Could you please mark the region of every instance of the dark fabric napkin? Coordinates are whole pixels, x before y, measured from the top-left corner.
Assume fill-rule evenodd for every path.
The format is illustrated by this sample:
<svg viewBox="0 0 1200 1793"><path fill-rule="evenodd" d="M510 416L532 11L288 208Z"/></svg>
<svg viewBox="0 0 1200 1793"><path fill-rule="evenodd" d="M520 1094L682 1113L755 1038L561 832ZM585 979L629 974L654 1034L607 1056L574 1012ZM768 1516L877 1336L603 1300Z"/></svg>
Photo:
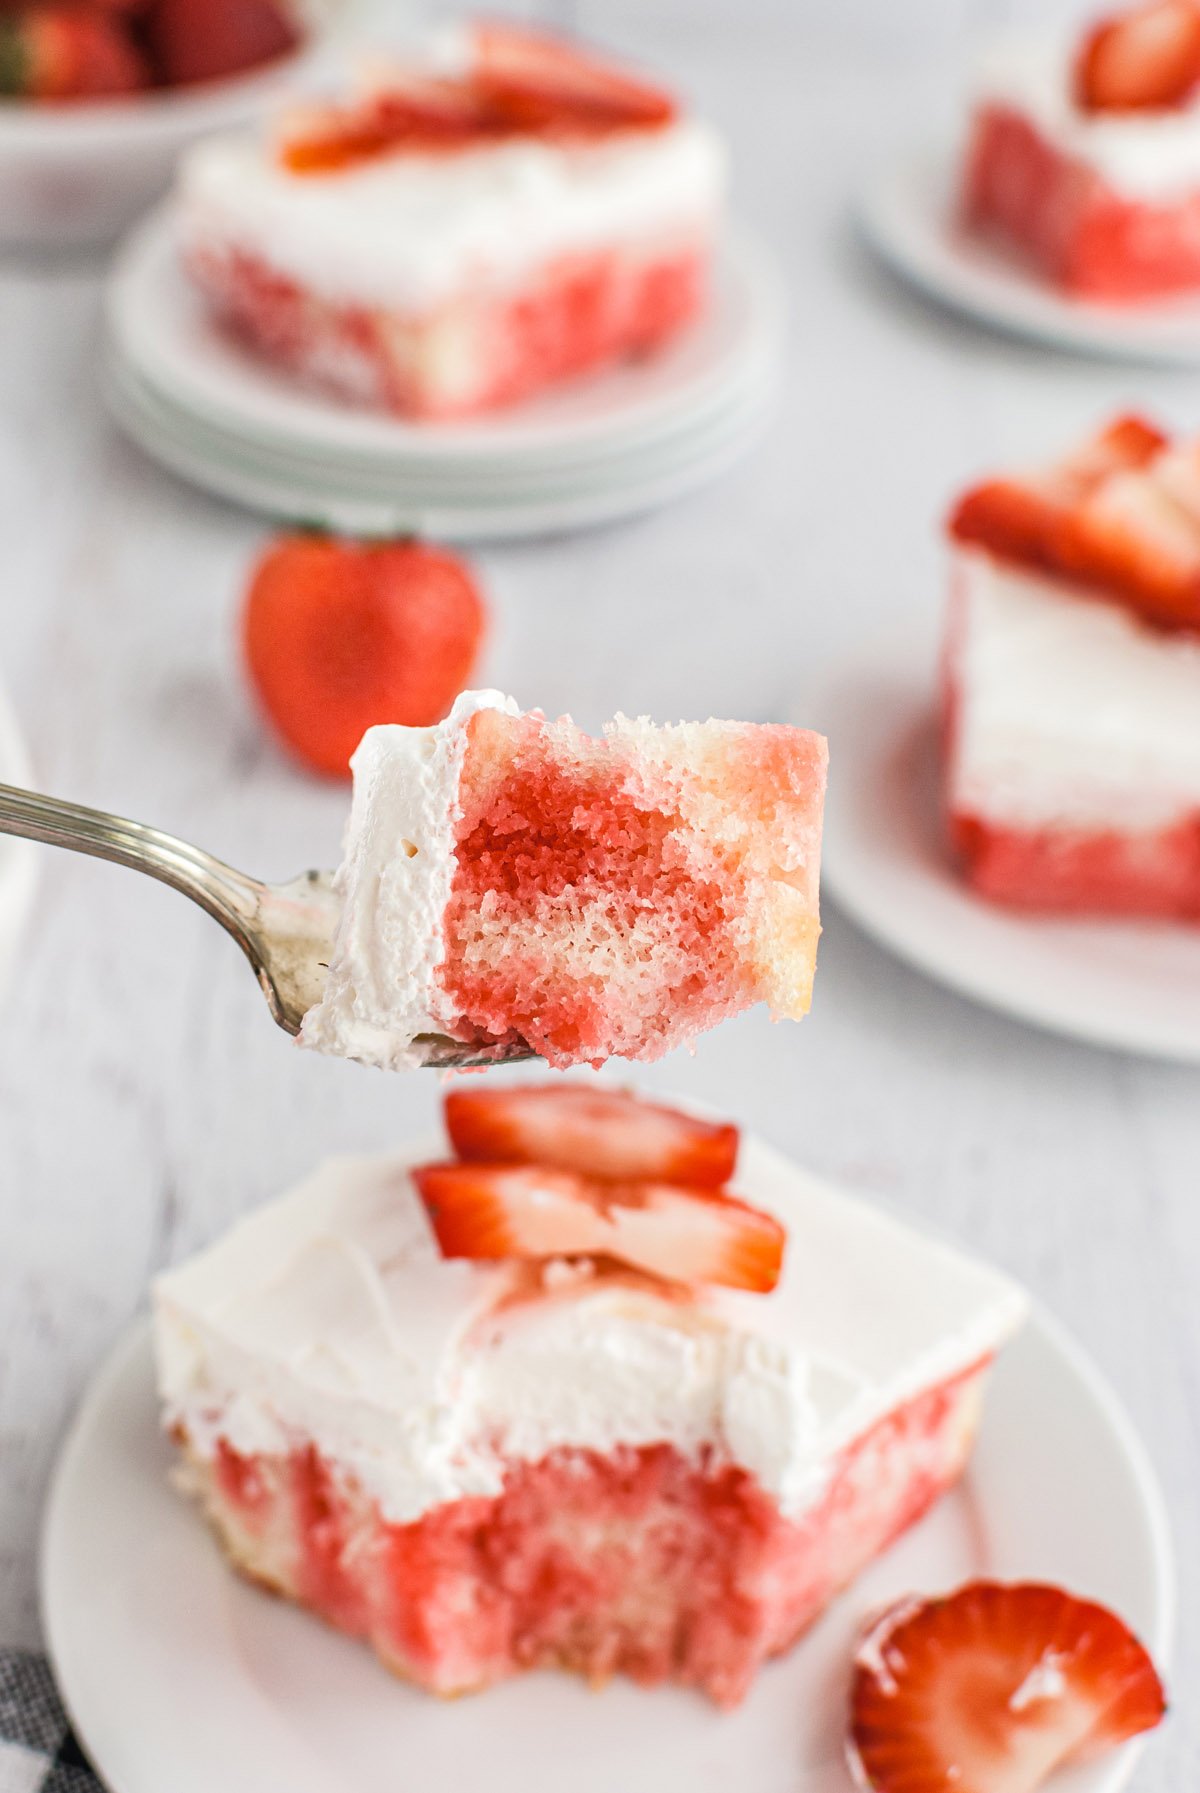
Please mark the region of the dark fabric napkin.
<svg viewBox="0 0 1200 1793"><path fill-rule="evenodd" d="M45 1658L28 1650L0 1649L0 1793L103 1793L103 1787L91 1769L71 1729Z"/></svg>

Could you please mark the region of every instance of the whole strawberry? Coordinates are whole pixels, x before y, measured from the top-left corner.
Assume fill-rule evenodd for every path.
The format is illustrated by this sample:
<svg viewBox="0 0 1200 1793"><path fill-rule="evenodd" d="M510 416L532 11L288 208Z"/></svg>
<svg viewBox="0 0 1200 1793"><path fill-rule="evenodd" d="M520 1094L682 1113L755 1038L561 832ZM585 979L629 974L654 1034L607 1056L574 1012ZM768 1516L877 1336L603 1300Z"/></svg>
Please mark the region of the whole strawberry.
<svg viewBox="0 0 1200 1793"><path fill-rule="evenodd" d="M294 49L301 38L290 9L279 0L153 0L144 20L145 37L160 78L169 85L188 84L222 78L254 68Z"/></svg>
<svg viewBox="0 0 1200 1793"><path fill-rule="evenodd" d="M25 5L0 16L0 95L47 101L111 97L138 91L150 85L150 74L145 59L118 17L78 5Z"/></svg>
<svg viewBox="0 0 1200 1793"><path fill-rule="evenodd" d="M283 536L266 551L254 572L243 614L243 641L248 670L264 711L285 744L306 765L327 775L347 776L349 759L366 729L381 722L425 726L441 720L471 678L487 624L484 602L469 569L453 555L416 542L362 543L313 534Z"/></svg>

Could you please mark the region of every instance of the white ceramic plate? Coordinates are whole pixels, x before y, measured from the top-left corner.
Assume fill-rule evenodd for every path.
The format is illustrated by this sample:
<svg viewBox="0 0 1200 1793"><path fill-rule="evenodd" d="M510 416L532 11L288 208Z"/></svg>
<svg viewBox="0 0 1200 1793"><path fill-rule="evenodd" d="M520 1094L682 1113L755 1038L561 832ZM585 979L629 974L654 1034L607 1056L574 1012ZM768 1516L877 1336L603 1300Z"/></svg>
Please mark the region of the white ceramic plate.
<svg viewBox="0 0 1200 1793"><path fill-rule="evenodd" d="M96 1378L63 1449L51 1491L42 1549L42 1616L67 1707L96 1766L114 1793L258 1793L283 1786L293 1793L510 1793L565 1785L580 1793L806 1793L852 1793L841 1755L843 1692L852 1640L865 1615L906 1590L940 1590L976 1575L1052 1579L1120 1610L1163 1664L1172 1638L1174 1572L1162 1503L1143 1451L1111 1392L1059 1328L1039 1315L1004 1355L997 1370L977 1451L966 1481L867 1573L788 1657L769 1666L738 1713L719 1715L694 1694L614 1684L598 1695L563 1675L536 1674L474 1698L443 1704L391 1679L364 1648L238 1580L226 1569L202 1523L166 1482L170 1453L157 1427L147 1328L127 1336ZM1132 1771L1136 1745L1061 1779L1061 1793L1116 1793Z"/></svg>
<svg viewBox="0 0 1200 1793"><path fill-rule="evenodd" d="M593 467L564 466L537 476L515 470L506 478L481 478L475 485L403 470L390 473L328 463L323 472L294 455L227 435L173 407L118 362L104 371L105 394L113 416L145 451L177 475L215 494L269 516L356 533L416 533L459 542L525 537L617 521L664 504L723 473L747 452L761 432L772 406L768 387L755 386L694 428L651 447L640 447Z"/></svg>
<svg viewBox="0 0 1200 1793"><path fill-rule="evenodd" d="M435 469L446 483L463 473L475 480L490 468L505 474L515 466L554 470L569 460L613 456L687 427L707 412L766 378L778 359L783 309L778 279L765 252L743 238L732 237L718 262L712 302L701 320L662 354L575 382L507 410L468 422L412 424L311 393L265 365L219 332L179 263L174 217L169 204L151 216L131 237L114 266L106 306L108 339L118 359L177 408L254 444L306 454L324 465L363 462L376 469Z"/></svg>
<svg viewBox="0 0 1200 1793"><path fill-rule="evenodd" d="M1200 1062L1200 930L1167 924L1041 919L1009 912L974 895L957 875L947 849L939 806L939 766L932 686L936 649L885 640L839 676L806 709L830 737L832 772L825 814L822 883L829 895L882 944L956 991L1039 1026L1095 1044L1188 1062Z"/></svg>
<svg viewBox="0 0 1200 1793"><path fill-rule="evenodd" d="M30 842L0 835L0 986L7 978L32 901L36 878L37 849ZM31 769L25 745L6 697L0 689L0 782L24 786L31 785Z"/></svg>
<svg viewBox="0 0 1200 1793"><path fill-rule="evenodd" d="M952 144L901 151L880 170L859 196L858 218L871 245L893 269L919 289L944 304L1003 331L1072 350L1146 362L1200 366L1200 295L1125 309L1064 297L1014 254L964 233L953 220L953 196L958 154Z"/></svg>

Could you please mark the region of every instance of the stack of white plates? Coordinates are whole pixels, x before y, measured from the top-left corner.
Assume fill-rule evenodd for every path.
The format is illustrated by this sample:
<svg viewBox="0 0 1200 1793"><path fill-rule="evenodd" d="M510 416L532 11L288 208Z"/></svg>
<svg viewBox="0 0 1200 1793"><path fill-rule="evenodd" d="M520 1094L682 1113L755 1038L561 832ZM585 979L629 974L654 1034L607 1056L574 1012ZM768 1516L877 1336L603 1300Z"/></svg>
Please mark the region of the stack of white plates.
<svg viewBox="0 0 1200 1793"><path fill-rule="evenodd" d="M762 251L741 238L732 238L720 257L712 300L703 319L663 354L572 385L488 418L453 424L410 424L309 393L262 364L216 330L180 266L174 218L169 206L152 215L129 240L113 268L106 313L105 386L113 415L147 452L178 474L212 492L273 516L365 533L414 531L454 540L526 535L608 521L659 505L724 471L753 442L767 415L778 378L783 310L778 282Z"/></svg>

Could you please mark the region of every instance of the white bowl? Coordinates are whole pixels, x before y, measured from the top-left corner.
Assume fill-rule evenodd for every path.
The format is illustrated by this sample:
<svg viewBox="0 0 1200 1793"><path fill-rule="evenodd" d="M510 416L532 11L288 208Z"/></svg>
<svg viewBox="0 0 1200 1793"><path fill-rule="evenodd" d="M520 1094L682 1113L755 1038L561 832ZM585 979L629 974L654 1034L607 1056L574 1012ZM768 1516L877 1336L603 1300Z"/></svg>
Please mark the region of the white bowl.
<svg viewBox="0 0 1200 1793"><path fill-rule="evenodd" d="M298 9L306 22L306 39L298 50L259 69L224 80L122 99L45 106L13 100L0 103L0 249L56 250L98 246L111 241L168 186L178 157L190 144L207 134L248 124L291 88L314 80L332 45L342 36L350 9L347 0L299 0Z"/></svg>

